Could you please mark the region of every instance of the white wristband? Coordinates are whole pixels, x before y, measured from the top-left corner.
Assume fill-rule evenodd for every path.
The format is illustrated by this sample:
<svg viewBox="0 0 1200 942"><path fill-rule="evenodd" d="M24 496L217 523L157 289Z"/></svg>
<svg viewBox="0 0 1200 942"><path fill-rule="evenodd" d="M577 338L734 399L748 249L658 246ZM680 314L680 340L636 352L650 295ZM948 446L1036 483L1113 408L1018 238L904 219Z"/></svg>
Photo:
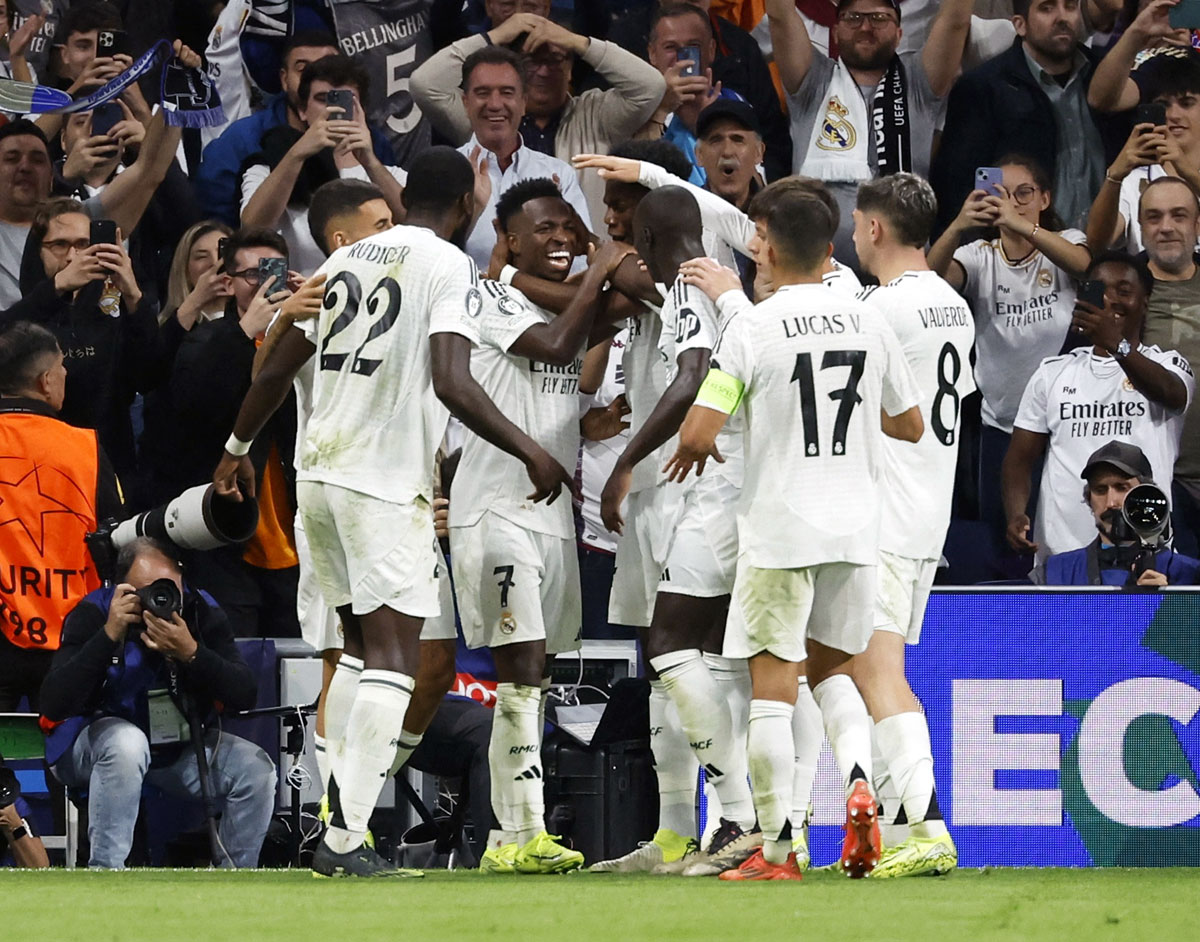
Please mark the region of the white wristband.
<svg viewBox="0 0 1200 942"><path fill-rule="evenodd" d="M501 270L498 280L503 284L508 285L512 285L513 278L519 272L512 264L506 264Z"/></svg>
<svg viewBox="0 0 1200 942"><path fill-rule="evenodd" d="M225 445L225 451L236 457L240 457L248 454L252 446L252 441L247 442L239 439L234 435L231 434Z"/></svg>

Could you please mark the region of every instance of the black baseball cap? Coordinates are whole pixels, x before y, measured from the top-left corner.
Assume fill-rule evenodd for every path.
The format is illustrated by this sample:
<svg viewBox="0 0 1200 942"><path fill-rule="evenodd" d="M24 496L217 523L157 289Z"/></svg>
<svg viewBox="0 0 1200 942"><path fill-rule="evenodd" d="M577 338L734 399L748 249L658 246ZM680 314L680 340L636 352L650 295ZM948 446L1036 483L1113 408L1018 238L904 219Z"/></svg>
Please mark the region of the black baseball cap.
<svg viewBox="0 0 1200 942"><path fill-rule="evenodd" d="M902 16L899 0L881 0L893 9L896 14L899 23ZM849 6L855 0L838 0L837 7L837 12L841 13L845 7Z"/></svg>
<svg viewBox="0 0 1200 942"><path fill-rule="evenodd" d="M753 107L744 100L719 98L702 110L696 120L696 138L703 138L710 126L719 119L730 119L762 137L761 126Z"/></svg>
<svg viewBox="0 0 1200 942"><path fill-rule="evenodd" d="M1142 450L1134 444L1113 440L1093 452L1081 473L1082 478L1087 479L1090 473L1100 465L1109 465L1124 473L1137 478L1143 482L1152 481L1152 470L1149 462Z"/></svg>

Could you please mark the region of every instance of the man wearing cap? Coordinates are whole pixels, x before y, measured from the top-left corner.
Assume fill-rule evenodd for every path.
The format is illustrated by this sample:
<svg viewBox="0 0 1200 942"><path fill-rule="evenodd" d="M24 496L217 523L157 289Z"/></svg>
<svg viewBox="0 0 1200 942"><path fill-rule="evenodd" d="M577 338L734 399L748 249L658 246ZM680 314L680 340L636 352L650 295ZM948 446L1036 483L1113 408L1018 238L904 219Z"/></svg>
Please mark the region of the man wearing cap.
<svg viewBox="0 0 1200 942"><path fill-rule="evenodd" d="M706 179L705 188L745 211L751 198L762 186L760 168L765 152L760 123L752 107L743 100L718 99L702 110L696 121L696 163L704 171Z"/></svg>
<svg viewBox="0 0 1200 942"><path fill-rule="evenodd" d="M851 223L858 183L900 171L929 176L934 129L943 103L958 73L970 27L972 0L944 0L921 51L897 54L902 34L899 0L839 0L834 34L840 57L834 61L814 48L792 0L767 0L766 6L775 58L787 96L792 125L794 171L826 181L841 206L841 224L834 243L836 256L855 265Z"/></svg>
<svg viewBox="0 0 1200 942"><path fill-rule="evenodd" d="M1142 551L1133 535L1121 532L1122 509L1129 492L1139 484L1153 483L1150 463L1140 447L1114 439L1093 452L1080 475L1086 482L1082 496L1092 512L1098 534L1089 544L1073 551L1052 555L1030 575L1035 584L1051 585L1138 586L1195 585L1200 575L1200 561L1177 553L1169 546L1156 550L1152 565L1135 574Z"/></svg>

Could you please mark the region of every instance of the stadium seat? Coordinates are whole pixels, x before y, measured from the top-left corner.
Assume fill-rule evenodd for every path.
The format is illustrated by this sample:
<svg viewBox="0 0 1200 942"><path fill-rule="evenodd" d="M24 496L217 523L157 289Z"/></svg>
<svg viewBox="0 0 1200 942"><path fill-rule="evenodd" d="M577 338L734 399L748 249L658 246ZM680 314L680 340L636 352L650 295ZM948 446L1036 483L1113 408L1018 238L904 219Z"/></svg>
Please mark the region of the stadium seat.
<svg viewBox="0 0 1200 942"><path fill-rule="evenodd" d="M38 723L39 715L31 713L0 714L0 755L17 771L23 794L46 795L52 802L61 789L46 772L44 762L44 736ZM65 795L63 802L64 834L40 834L43 844L47 850L63 851L67 870L75 868L78 849L79 813L69 794L60 792Z"/></svg>

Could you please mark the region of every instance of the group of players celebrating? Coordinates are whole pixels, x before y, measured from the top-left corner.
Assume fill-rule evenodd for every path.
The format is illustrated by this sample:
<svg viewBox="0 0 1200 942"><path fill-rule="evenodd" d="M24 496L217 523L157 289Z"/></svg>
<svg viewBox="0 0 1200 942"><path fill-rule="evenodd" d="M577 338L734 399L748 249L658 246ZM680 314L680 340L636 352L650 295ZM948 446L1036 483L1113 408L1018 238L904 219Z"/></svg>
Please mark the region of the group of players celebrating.
<svg viewBox="0 0 1200 942"><path fill-rule="evenodd" d="M852 878L946 872L958 857L937 807L928 728L904 674L904 645L915 643L950 515L961 399L973 389L969 358L975 331L967 305L924 261L936 206L929 184L907 173L863 184L854 215L857 256L880 286L866 289L830 256L838 206L819 182L793 176L760 189L745 212L680 178L669 144L634 141L614 156L580 155L575 162L606 179L607 243L584 231L553 180L524 180L501 194L495 210L505 264L497 280L482 279L458 246L475 213L475 173L465 156L435 147L414 161L404 194L406 222L376 234L340 232L326 265L284 308L213 480L228 495L252 482L248 446L296 382L303 429L297 455L299 517L311 576L344 630L344 648L324 701L330 822L312 867L320 875L415 876L387 864L366 842L368 820L387 776L410 755L448 683L444 652L455 621L434 528L435 457L452 412L468 430L449 499L449 546L460 620L468 645L490 647L499 677L489 757L494 818L480 869L493 873L554 873L583 866L583 856L545 832L540 752L550 658L579 647L580 587L569 489L580 443L578 387L583 355L629 326L622 362L632 434L602 493L601 517L619 538L609 621L638 627L650 683L650 735L660 794L659 827L653 839L620 859L592 863L592 871L649 871L736 880L798 880L809 863L806 827L819 750L827 737L846 787L846 826L840 868ZM698 767L712 787L708 832L697 839L694 809ZM735 252L752 262L754 305L731 267ZM880 825L906 827L883 846Z"/></svg>

